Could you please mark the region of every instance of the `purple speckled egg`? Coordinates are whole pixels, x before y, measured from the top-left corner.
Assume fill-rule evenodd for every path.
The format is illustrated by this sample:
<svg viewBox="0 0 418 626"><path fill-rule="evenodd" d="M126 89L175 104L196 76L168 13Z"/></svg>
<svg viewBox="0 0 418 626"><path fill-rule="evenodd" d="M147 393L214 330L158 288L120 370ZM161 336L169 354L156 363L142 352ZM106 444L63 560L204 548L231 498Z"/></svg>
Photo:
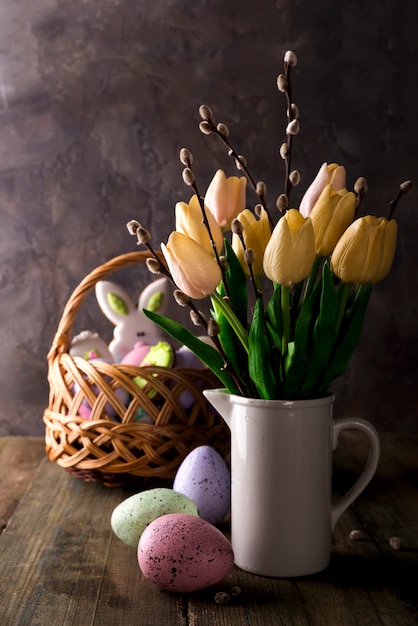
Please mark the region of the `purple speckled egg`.
<svg viewBox="0 0 418 626"><path fill-rule="evenodd" d="M230 509L231 493L231 479L229 469L220 454L212 447L208 445L202 445L191 451L181 463L174 478L173 489L189 498L196 504L200 517L214 524L221 522Z"/></svg>
<svg viewBox="0 0 418 626"><path fill-rule="evenodd" d="M219 582L231 571L234 561L232 546L221 531L205 520L189 514L174 514L162 515L150 523L142 533L138 546L138 562L143 575L161 589L173 592L188 593L207 588Z"/></svg>

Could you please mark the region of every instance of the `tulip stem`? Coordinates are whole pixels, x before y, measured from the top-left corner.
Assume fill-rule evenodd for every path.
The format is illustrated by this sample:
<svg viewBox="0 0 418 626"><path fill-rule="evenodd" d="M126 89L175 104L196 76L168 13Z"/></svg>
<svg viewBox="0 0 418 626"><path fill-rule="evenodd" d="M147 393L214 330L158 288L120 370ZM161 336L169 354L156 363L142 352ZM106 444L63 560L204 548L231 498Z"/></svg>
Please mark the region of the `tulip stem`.
<svg viewBox="0 0 418 626"><path fill-rule="evenodd" d="M316 282L317 277L320 264L322 259L321 255L316 255L314 262L307 280L304 296L304 301L308 298L312 291Z"/></svg>
<svg viewBox="0 0 418 626"><path fill-rule="evenodd" d="M215 301L219 308L222 312L234 331L247 353L249 353L248 334L230 306L219 293L215 290L211 295L211 299Z"/></svg>
<svg viewBox="0 0 418 626"><path fill-rule="evenodd" d="M288 345L290 338L290 287L282 285L281 288L281 301L282 323L282 357L286 356L288 349Z"/></svg>
<svg viewBox="0 0 418 626"><path fill-rule="evenodd" d="M348 299L351 292L352 286L350 283L346 283L342 282L339 288L338 301L338 305L336 314L335 331L335 335L337 336L340 330L343 319L345 312Z"/></svg>

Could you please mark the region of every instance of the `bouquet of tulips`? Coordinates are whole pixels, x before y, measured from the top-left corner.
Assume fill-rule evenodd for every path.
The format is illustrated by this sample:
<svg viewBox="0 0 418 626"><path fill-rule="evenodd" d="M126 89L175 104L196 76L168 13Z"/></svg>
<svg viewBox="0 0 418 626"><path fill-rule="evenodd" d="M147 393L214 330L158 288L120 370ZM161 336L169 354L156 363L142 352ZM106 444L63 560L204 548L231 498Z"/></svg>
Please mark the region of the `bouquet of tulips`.
<svg viewBox="0 0 418 626"><path fill-rule="evenodd" d="M148 268L153 272L166 274L174 284L174 297L181 306L189 307L193 322L204 329L211 342L200 339L178 322L149 311L143 312L174 338L191 349L216 375L229 392L248 397L267 399L309 399L326 395L333 380L342 375L359 340L372 286L388 274L395 254L397 227L393 214L401 196L413 187L411 180L402 183L395 199L390 202L388 217L359 216L360 205L368 188L364 178L357 179L352 192L346 189L346 173L343 166L324 163L303 196L298 209L289 207L292 188L300 182L300 173L291 167L292 143L300 128L299 111L292 98L291 72L297 62L296 55L290 50L284 55L284 70L277 80L278 90L285 94L287 105L286 137L280 149L285 171L283 193L275 200L279 219L275 223L266 201L266 184L252 177L245 158L237 153L231 143L227 126L223 123L215 124L212 110L204 104L200 108L200 129L204 134L218 136L243 175L227 177L221 169L217 171L203 197L199 192L192 166L192 154L184 147L180 152L184 181L194 192L189 202L177 202L175 209L175 230L161 246L162 255L153 249L150 233L134 219L126 226L149 251ZM247 182L252 186L258 199L253 212L246 208ZM204 314L195 302L210 297L210 314Z"/></svg>

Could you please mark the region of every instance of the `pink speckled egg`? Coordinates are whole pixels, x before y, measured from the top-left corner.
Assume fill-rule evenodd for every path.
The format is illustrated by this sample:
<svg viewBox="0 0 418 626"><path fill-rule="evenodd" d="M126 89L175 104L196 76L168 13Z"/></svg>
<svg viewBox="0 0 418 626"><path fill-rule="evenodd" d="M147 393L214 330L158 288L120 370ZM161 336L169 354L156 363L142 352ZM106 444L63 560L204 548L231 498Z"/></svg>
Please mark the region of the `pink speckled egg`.
<svg viewBox="0 0 418 626"><path fill-rule="evenodd" d="M229 469L220 454L212 447L208 445L202 445L191 451L181 463L174 478L173 489L178 492L184 494L194 502L198 508L199 516L212 524L217 524L221 522L230 509L231 493L231 478Z"/></svg>
<svg viewBox="0 0 418 626"><path fill-rule="evenodd" d="M193 515L172 513L159 517L149 524L142 534L138 546L138 562L143 575L161 589L173 592L188 593L209 587L219 582L231 571L234 561L232 546L221 531L207 521Z"/></svg>

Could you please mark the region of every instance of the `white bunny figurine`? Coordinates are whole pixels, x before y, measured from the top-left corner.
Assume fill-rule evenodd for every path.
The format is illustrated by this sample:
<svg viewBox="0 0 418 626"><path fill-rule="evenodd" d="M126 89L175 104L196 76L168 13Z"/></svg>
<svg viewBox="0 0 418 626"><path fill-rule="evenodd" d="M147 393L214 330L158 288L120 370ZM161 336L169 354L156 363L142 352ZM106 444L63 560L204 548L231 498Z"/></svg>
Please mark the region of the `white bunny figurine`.
<svg viewBox="0 0 418 626"><path fill-rule="evenodd" d="M112 282L106 281L98 281L95 287L96 297L100 308L105 315L115 326L113 339L109 345L109 349L116 363L121 361L126 354L133 349L134 345L140 340L152 346L167 338L164 332L155 324L144 315L142 309L147 309L163 314L168 305L169 287L170 283L167 278L163 277L147 285L139 296L138 308L123 288Z"/></svg>

